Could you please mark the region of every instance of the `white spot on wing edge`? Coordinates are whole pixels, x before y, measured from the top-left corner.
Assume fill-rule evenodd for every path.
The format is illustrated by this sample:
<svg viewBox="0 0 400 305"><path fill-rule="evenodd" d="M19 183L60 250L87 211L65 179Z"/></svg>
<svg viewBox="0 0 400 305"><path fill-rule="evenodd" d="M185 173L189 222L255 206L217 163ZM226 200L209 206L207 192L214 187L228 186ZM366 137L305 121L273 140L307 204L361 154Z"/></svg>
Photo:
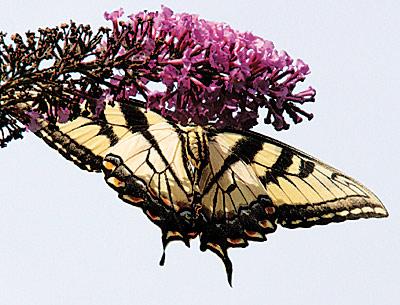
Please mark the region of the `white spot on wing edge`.
<svg viewBox="0 0 400 305"><path fill-rule="evenodd" d="M377 208L374 208L375 213L381 214L383 215L387 215L387 213L385 209L379 207L375 207Z"/></svg>
<svg viewBox="0 0 400 305"><path fill-rule="evenodd" d="M359 208L355 208L354 210L353 208L350 212L351 214L358 215L362 213L362 210Z"/></svg>
<svg viewBox="0 0 400 305"><path fill-rule="evenodd" d="M363 213L369 213L374 212L374 209L370 207L364 207L361 209Z"/></svg>
<svg viewBox="0 0 400 305"><path fill-rule="evenodd" d="M336 212L336 215L344 217L348 215L350 212L346 210L342 210L344 211Z"/></svg>
<svg viewBox="0 0 400 305"><path fill-rule="evenodd" d="M336 215L333 213L327 213L329 214L325 214L320 217L327 219L332 218Z"/></svg>

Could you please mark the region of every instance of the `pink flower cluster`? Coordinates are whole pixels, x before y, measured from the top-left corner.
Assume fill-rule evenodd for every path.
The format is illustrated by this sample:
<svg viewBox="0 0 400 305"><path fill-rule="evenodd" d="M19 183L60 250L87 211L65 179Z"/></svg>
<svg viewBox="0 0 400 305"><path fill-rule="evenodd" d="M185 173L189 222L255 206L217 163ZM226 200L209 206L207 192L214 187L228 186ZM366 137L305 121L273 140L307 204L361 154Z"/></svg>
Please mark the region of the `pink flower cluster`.
<svg viewBox="0 0 400 305"><path fill-rule="evenodd" d="M309 67L300 59L294 60L284 51L277 51L272 43L248 32L238 32L226 24L207 21L191 14L174 14L169 8L162 6L161 12L142 12L130 15L128 21L121 21L122 9L111 13L105 13L105 18L113 22L113 39L122 41L120 50L112 50L119 53L115 61L129 62L128 69L116 70L112 80L122 90L114 99L142 96L148 108L159 110L163 115L183 124L193 123L203 125L212 124L217 128L249 129L257 124L259 107L266 107L268 112L264 122L274 126L276 130L288 129L289 125L286 121L285 115L290 117L295 123L302 122L302 115L311 120L312 115L297 107L306 102L314 101L315 91L312 87L296 93L295 88L298 83L303 81L309 72ZM111 97L108 88L102 96Z"/></svg>

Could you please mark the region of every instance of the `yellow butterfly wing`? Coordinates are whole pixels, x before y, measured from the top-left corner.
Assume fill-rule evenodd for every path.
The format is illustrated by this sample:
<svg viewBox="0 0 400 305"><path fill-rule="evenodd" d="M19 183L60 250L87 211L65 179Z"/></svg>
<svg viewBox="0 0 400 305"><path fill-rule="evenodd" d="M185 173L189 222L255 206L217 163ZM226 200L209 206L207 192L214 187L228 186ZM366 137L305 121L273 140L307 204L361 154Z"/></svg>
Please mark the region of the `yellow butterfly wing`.
<svg viewBox="0 0 400 305"><path fill-rule="evenodd" d="M229 283L231 279L232 265L227 254L228 247L247 247L248 240L259 241L266 240L265 234L275 231L277 223L289 228L306 227L351 219L389 216L386 209L375 195L364 186L337 170L294 148L273 139L254 132L223 131L225 132L208 131L208 141L209 159L201 174L199 185L201 197L202 215L207 225L200 238L202 250L209 249L218 255L225 263Z"/></svg>
<svg viewBox="0 0 400 305"><path fill-rule="evenodd" d="M182 213L190 209L193 198L193 178L182 155L184 149L182 140L174 126L166 121L149 126L146 130L139 131L126 138L108 150L103 162L103 169L107 183L119 192L119 197L125 201L134 205L142 207L151 220L159 225L162 229L167 227L170 232L166 231L162 233L169 235L167 239L173 238L178 231L182 231L178 219L173 217L174 213ZM177 220L174 224L173 219ZM165 223L168 222L170 226Z"/></svg>
<svg viewBox="0 0 400 305"><path fill-rule="evenodd" d="M209 249L220 257L224 263L229 283L232 279L232 264L228 256L227 249L234 247L246 247L249 240L256 241L266 241L265 234L276 231L276 210L264 186L249 163L247 158L252 158L251 152L247 151L247 139L242 135L235 133L219 133L210 131L208 135L208 161L201 171L198 185L200 196L200 215L203 222L200 240L200 247L202 251Z"/></svg>
<svg viewBox="0 0 400 305"><path fill-rule="evenodd" d="M41 128L35 133L40 137L50 146L58 151L67 159L72 161L81 168L88 171L104 172L106 182L119 193L120 198L130 204L141 207L150 220L157 224L163 231L163 241L165 246L170 240L180 239L187 243L189 239L197 235L191 231L192 224L188 219L193 199L193 176L188 167L184 153L185 148L183 140L179 133L179 128L156 113L151 111L146 111L142 105L130 102L107 105L100 117L88 116L81 116L65 123L52 124L45 121L40 121Z"/></svg>
<svg viewBox="0 0 400 305"><path fill-rule="evenodd" d="M302 227L308 227L318 224L324 224L343 221L347 219L353 219L388 216L386 209L378 198L367 188L352 178L308 155L292 147L273 139L254 132L244 132L239 135L234 132L222 133L225 142L235 143L239 141L246 141L246 149L241 153L241 159L252 168L265 190L267 195L277 209L277 222L283 226L291 228Z"/></svg>
<svg viewBox="0 0 400 305"><path fill-rule="evenodd" d="M34 133L44 140L48 145L56 150L67 159L73 162L82 169L89 171L101 172L102 166L102 161L108 149L132 134L138 131L145 129L148 125L163 121L161 116L152 112L146 113L144 108L138 107L132 103L116 103L115 106L107 105L103 112L99 117L89 116L79 116L72 120L65 123L58 123L54 124L44 120L39 121L41 128Z"/></svg>

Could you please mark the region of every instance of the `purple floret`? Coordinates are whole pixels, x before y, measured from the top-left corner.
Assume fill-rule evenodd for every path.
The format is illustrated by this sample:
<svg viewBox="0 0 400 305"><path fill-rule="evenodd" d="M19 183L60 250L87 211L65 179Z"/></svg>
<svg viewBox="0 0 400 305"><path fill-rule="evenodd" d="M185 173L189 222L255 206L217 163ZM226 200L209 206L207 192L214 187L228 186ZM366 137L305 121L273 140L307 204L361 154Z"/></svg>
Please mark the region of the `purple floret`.
<svg viewBox="0 0 400 305"><path fill-rule="evenodd" d="M233 127L240 129L249 129L257 124L259 108L265 107L269 110L264 122L273 125L276 130L287 129L289 125L286 120L286 116L290 117L294 123L300 123L303 116L311 120L312 115L299 108L302 103L314 101L316 91L311 87L297 93L295 89L297 84L304 81L306 75L310 73L309 66L299 59L294 61L285 51L277 51L273 43L248 32L240 32L223 23L206 21L195 15L185 13L175 14L168 8L163 6L161 12L142 12L129 16L129 21L116 21L122 14L122 10L105 14L106 18L113 21L113 33L115 41L123 39L127 42L118 52L120 59L127 63L131 63L131 73L135 80L129 80L125 72L116 70L113 79L125 93L114 97L115 99L142 96L148 108L161 111L163 115L182 124L194 123L202 125L211 124L218 128ZM151 83L162 83L162 88L153 89ZM103 48L108 49L106 43Z"/></svg>

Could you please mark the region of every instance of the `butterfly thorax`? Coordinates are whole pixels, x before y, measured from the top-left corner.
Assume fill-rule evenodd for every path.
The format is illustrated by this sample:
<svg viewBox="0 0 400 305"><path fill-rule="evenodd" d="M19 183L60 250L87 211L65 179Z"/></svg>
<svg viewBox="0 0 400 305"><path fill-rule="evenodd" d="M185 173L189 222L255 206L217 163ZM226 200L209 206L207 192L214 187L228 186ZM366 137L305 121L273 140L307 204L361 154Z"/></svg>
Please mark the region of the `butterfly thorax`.
<svg viewBox="0 0 400 305"><path fill-rule="evenodd" d="M200 126L187 126L185 127L181 127L186 144L185 146L187 158L190 163L194 168L198 169L207 162L208 158L208 141L205 129Z"/></svg>

